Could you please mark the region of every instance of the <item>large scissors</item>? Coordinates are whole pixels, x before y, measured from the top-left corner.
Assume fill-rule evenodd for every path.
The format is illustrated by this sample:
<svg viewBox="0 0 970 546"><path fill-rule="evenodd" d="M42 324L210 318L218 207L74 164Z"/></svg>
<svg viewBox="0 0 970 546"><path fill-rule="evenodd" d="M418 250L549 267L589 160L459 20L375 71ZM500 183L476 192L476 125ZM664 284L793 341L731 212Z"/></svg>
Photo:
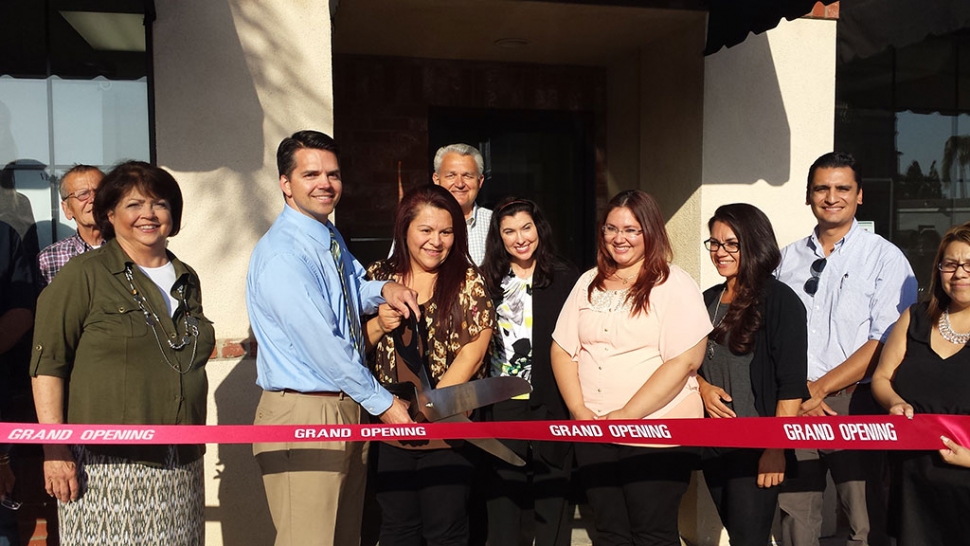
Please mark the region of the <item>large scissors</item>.
<svg viewBox="0 0 970 546"><path fill-rule="evenodd" d="M532 392L531 384L523 378L509 376L485 378L447 387L434 388L431 384L425 360L427 333L423 320L417 321L412 309L409 322L401 325L392 332L396 351L413 374L418 378L420 386L408 381L385 386L391 393L409 402L409 413L414 421L472 423L464 414L474 409ZM469 443L515 466L524 466L525 462L502 442L493 438L467 439ZM405 344L404 335L406 330L410 330L410 340Z"/></svg>

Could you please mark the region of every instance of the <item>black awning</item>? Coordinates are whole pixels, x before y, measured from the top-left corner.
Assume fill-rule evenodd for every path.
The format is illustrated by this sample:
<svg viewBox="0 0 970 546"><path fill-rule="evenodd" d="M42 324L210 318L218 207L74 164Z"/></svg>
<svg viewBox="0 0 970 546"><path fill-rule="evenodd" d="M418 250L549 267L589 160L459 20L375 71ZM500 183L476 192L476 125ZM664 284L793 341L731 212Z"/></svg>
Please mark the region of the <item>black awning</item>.
<svg viewBox="0 0 970 546"><path fill-rule="evenodd" d="M810 13L818 0L709 0L709 13L707 43L704 54L709 55L718 51L723 47L731 47L744 41L750 33L761 33L776 27L782 18L791 20L802 17ZM821 3L826 5L833 4L837 0L822 0ZM843 0L842 6L852 0Z"/></svg>
<svg viewBox="0 0 970 546"><path fill-rule="evenodd" d="M941 36L970 26L970 0L843 0L840 5L838 41L838 55L841 62L846 63L854 59L862 59L874 56L892 47L899 48L919 42L929 36Z"/></svg>

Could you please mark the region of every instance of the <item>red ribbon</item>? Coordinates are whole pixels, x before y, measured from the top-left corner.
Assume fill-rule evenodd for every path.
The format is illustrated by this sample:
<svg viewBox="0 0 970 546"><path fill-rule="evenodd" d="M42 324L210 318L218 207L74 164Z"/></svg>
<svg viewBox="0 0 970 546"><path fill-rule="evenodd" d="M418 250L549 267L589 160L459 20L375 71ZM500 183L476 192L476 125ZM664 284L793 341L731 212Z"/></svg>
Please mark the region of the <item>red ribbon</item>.
<svg viewBox="0 0 970 546"><path fill-rule="evenodd" d="M229 444L383 440L491 438L609 443L762 448L809 448L907 450L943 449L940 436L947 436L963 446L970 446L970 416L954 415L920 414L911 419L900 416L847 416L791 418L680 419L604 421L533 421L466 423L424 423L408 425L286 425L263 426L245 425L195 426L163 425L46 425L19 423L0 423L0 443L99 444Z"/></svg>

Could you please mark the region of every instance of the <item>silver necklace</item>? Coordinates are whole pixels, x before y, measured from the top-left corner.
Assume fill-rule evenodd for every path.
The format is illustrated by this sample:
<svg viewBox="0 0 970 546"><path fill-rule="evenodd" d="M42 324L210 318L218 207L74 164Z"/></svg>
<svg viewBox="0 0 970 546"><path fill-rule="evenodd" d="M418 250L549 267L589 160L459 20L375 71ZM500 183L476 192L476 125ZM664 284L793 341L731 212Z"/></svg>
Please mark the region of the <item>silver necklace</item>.
<svg viewBox="0 0 970 546"><path fill-rule="evenodd" d="M622 285L627 285L632 278L636 277L639 273L639 271L638 271L626 277L625 278L620 276L617 272L614 272L613 276L618 280L619 280L624 284Z"/></svg>
<svg viewBox="0 0 970 546"><path fill-rule="evenodd" d="M954 344L966 344L970 339L970 332L966 333L957 333L952 329L949 318L948 306L943 312L938 322L938 327L941 337L947 341Z"/></svg>
<svg viewBox="0 0 970 546"><path fill-rule="evenodd" d="M146 323L151 329L164 360L171 368L180 374L184 374L191 370L196 356L197 345L199 333L197 319L189 315L188 305L185 296L185 284L180 285L177 289L180 306L183 311L183 321L185 333L177 343L168 338L157 314L147 306L147 302L134 285L132 268L130 264L126 264L124 273L127 280L134 300L144 315ZM157 329L161 329L171 349L180 351L192 341L192 352L189 367L183 371L180 361L177 366L169 360L160 340ZM176 328L176 338L178 333Z"/></svg>
<svg viewBox="0 0 970 546"><path fill-rule="evenodd" d="M710 360L714 359L715 347L717 344L715 340L708 336L708 359ZM714 313L712 317L716 319L722 299L726 290L726 285L718 297ZM726 315L724 315L714 325L714 330L721 325Z"/></svg>

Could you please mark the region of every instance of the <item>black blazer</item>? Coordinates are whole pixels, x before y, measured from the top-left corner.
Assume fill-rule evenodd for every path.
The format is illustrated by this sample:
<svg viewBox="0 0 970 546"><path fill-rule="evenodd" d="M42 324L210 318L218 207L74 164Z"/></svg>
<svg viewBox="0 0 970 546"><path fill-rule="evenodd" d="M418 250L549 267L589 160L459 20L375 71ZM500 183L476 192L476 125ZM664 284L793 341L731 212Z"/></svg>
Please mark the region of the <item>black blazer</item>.
<svg viewBox="0 0 970 546"><path fill-rule="evenodd" d="M555 268L553 279L550 285L543 288L533 288L532 366L531 384L534 389L529 398L529 409L533 419L542 420L569 420L568 410L560 393L552 370L550 353L553 341L552 336L561 310L579 276L578 270L570 265L564 264ZM548 463L558 468L567 468L572 454L572 444L568 442L539 441L531 443L534 450ZM521 456L525 457L529 442L513 440L502 441ZM486 420L493 421L493 410L489 406L483 415ZM501 332L497 331L492 336L502 336ZM486 356L486 364L490 360Z"/></svg>
<svg viewBox="0 0 970 546"><path fill-rule="evenodd" d="M579 272L571 265L563 264L555 270L552 283L547 287L533 290L532 377L533 392L530 396L530 404L534 409L544 405L548 413L548 419L555 420L569 419L569 414L559 390L552 370L550 354L553 341L552 336L561 310L579 276Z"/></svg>
<svg viewBox="0 0 970 546"><path fill-rule="evenodd" d="M807 321L805 308L797 295L785 284L772 277L766 282L761 295L762 327L756 332L750 374L756 409L761 416L774 416L778 399L808 398L807 379ZM709 308L721 294L725 286L723 283L712 287L704 292L705 305ZM703 365L700 371L703 377Z"/></svg>

